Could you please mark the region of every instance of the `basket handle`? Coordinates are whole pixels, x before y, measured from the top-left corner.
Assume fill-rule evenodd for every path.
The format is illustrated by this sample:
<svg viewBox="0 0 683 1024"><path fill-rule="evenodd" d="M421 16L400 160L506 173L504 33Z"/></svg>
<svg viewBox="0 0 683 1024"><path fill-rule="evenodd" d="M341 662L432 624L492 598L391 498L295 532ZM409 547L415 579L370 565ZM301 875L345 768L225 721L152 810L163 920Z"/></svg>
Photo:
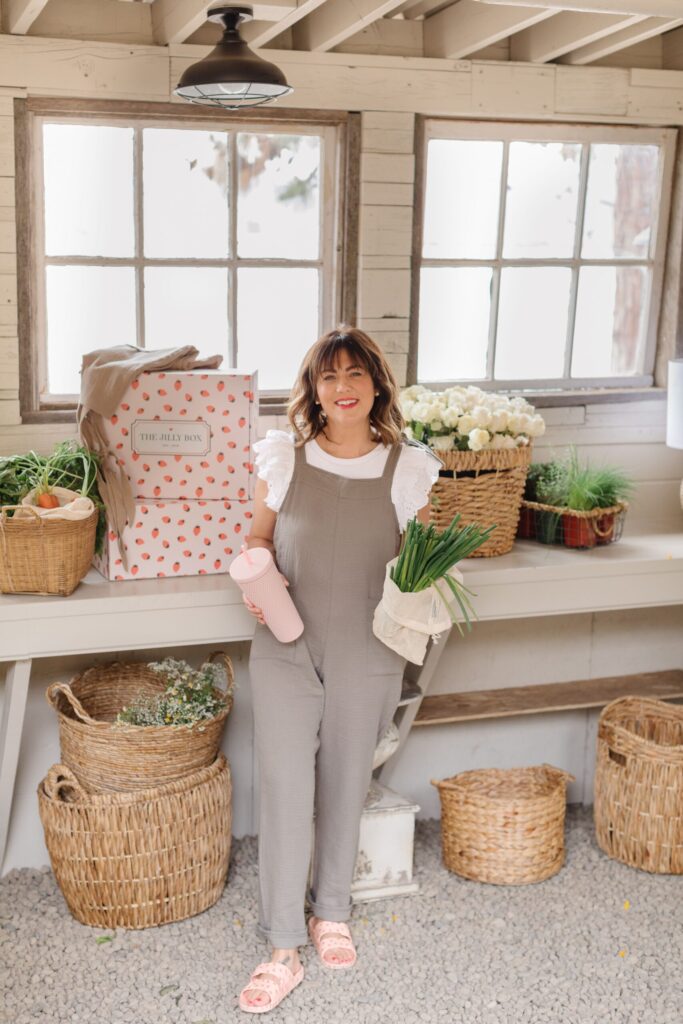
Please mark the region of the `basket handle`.
<svg viewBox="0 0 683 1024"><path fill-rule="evenodd" d="M227 687L227 691L230 691L234 684L234 671L231 659L224 651L216 650L210 654L207 660L209 664L218 661L222 661L226 673Z"/></svg>
<svg viewBox="0 0 683 1024"><path fill-rule="evenodd" d="M63 764L55 764L49 770L44 780L43 787L46 794L50 799L65 802L76 802L72 799L68 800L63 790L71 789L75 795L76 800L80 800L87 794L70 768Z"/></svg>
<svg viewBox="0 0 683 1024"><path fill-rule="evenodd" d="M55 710L59 710L57 702L57 694L62 693L66 698L72 709L79 719L83 722L90 725L100 724L88 714L79 700L73 693L71 687L68 683L55 682L49 686L46 691L46 698L48 702Z"/></svg>
<svg viewBox="0 0 683 1024"><path fill-rule="evenodd" d="M556 767L547 763L543 763L541 767L547 770L548 773L554 775L558 781L563 781L566 783L575 781L575 776L567 771Z"/></svg>
<svg viewBox="0 0 683 1024"><path fill-rule="evenodd" d="M595 534L599 537L604 538L613 534L615 525L613 513L608 513L596 518L592 524ZM601 519L607 518L608 516L612 517L607 528L603 530L598 525Z"/></svg>
<svg viewBox="0 0 683 1024"><path fill-rule="evenodd" d="M10 504L0 506L0 517L3 522L7 519L6 510L15 509L21 509L25 511L29 511L41 524L44 522L44 518L33 508L29 505Z"/></svg>

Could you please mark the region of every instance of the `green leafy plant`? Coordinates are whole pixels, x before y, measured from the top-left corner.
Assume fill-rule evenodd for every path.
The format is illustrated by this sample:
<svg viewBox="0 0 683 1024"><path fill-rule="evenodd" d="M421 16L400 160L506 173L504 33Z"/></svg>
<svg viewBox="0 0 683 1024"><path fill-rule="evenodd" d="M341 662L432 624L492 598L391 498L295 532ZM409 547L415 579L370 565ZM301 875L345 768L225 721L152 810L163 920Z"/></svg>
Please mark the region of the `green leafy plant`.
<svg viewBox="0 0 683 1024"><path fill-rule="evenodd" d="M567 458L546 463L533 463L529 468L525 493L526 499L557 507L580 511L611 507L629 497L634 489L634 481L624 472L615 466L592 466L588 463L581 463L575 446L571 446Z"/></svg>
<svg viewBox="0 0 683 1024"><path fill-rule="evenodd" d="M90 497L99 513L96 535L96 552L102 553L106 526L106 512L97 484L97 474L99 467L99 456L73 440L58 442L50 455L42 456L32 450L26 454L20 454L0 458L0 505L17 504L36 487L42 488L59 486L70 489L83 496Z"/></svg>
<svg viewBox="0 0 683 1024"><path fill-rule="evenodd" d="M495 528L496 523L484 529L475 523L459 527L461 516L459 512L444 531L437 530L433 524L426 526L414 517L408 522L402 546L395 566L391 568L390 577L402 592L415 593L434 585L439 592L438 584L445 582L455 598L462 612L467 628L471 628L469 613L475 614L466 595L473 592L447 573L460 560L468 557L487 540ZM452 613L450 602L443 600L452 619L463 636L460 624Z"/></svg>
<svg viewBox="0 0 683 1024"><path fill-rule="evenodd" d="M225 673L220 664L207 662L197 670L191 667L186 661L169 657L159 662L148 663L148 667L163 677L167 684L166 689L158 694L141 693L127 706L120 710L114 724L146 726L151 725L190 726L196 723L213 718L226 707L228 697L232 695L234 684L225 686ZM221 690L223 695L217 695L216 690Z"/></svg>

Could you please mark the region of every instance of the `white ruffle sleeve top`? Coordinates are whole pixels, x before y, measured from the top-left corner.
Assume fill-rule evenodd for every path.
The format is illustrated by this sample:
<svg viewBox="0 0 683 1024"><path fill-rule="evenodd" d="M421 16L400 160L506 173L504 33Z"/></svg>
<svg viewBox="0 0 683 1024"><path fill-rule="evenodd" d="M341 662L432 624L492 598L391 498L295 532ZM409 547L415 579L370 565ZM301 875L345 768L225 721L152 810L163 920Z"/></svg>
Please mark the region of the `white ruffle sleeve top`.
<svg viewBox="0 0 683 1024"><path fill-rule="evenodd" d="M391 494L401 532L405 530L407 523L427 503L432 485L437 479L442 462L425 448L404 444L394 472ZM257 476L267 482L268 488L265 502L268 507L277 512L282 504L292 476L294 464L294 434L287 430L269 429L265 437L253 444ZM381 477L390 448L381 444L367 454L354 458L341 458L327 454L313 438L304 445L307 463L333 473L355 479Z"/></svg>

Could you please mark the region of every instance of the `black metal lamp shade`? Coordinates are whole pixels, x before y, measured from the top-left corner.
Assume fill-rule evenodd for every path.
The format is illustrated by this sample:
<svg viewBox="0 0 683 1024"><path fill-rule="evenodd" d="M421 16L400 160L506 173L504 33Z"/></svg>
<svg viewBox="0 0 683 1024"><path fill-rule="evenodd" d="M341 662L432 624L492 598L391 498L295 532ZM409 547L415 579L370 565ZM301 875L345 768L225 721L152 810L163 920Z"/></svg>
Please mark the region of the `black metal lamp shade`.
<svg viewBox="0 0 683 1024"><path fill-rule="evenodd" d="M191 102L235 109L260 105L277 99L293 91L282 72L274 65L257 56L239 36L238 28L239 22L252 18L253 8L248 6L220 6L209 9L207 19L224 25L224 37L208 55L185 70L173 93Z"/></svg>

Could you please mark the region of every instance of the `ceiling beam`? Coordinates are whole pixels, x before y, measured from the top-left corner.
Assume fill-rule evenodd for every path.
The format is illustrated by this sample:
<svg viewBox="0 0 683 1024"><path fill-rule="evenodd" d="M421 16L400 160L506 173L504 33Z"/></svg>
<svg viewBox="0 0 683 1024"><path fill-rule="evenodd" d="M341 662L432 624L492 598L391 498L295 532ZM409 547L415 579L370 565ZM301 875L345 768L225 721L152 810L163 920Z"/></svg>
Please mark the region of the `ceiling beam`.
<svg viewBox="0 0 683 1024"><path fill-rule="evenodd" d="M292 32L293 48L310 52L323 52L328 51L373 22L391 12L399 6L402 0L328 0L322 6L295 25Z"/></svg>
<svg viewBox="0 0 683 1024"><path fill-rule="evenodd" d="M421 57L423 56L423 20L383 18L377 20L336 47L335 52Z"/></svg>
<svg viewBox="0 0 683 1024"><path fill-rule="evenodd" d="M7 34L26 34L33 23L47 4L48 0L6 0L3 6L5 14L4 20Z"/></svg>
<svg viewBox="0 0 683 1024"><path fill-rule="evenodd" d="M616 52L683 25L683 17L677 19L655 18L647 18L628 28L623 29L594 42L584 45L560 58L559 63L574 65L585 65Z"/></svg>
<svg viewBox="0 0 683 1024"><path fill-rule="evenodd" d="M302 19L316 10L325 3L325 0L301 0L295 8L287 13L283 17L267 26L257 26L253 23L248 22L241 26L240 33L250 46L258 48L273 40L287 29L295 25Z"/></svg>
<svg viewBox="0 0 683 1024"><path fill-rule="evenodd" d="M514 8L488 6L473 0L460 0L460 2L426 18L424 24L424 49L426 57L454 58L459 59L484 48L516 32L549 18L554 18L558 12L526 6L518 6Z"/></svg>
<svg viewBox="0 0 683 1024"><path fill-rule="evenodd" d="M152 5L152 22L154 41L161 45L184 42L205 22L208 5L207 0L156 0Z"/></svg>
<svg viewBox="0 0 683 1024"><path fill-rule="evenodd" d="M551 61L564 54L645 20L642 16L609 15L590 14L575 12L562 12L550 20L536 25L514 35L510 42L510 59L514 61L541 63Z"/></svg>
<svg viewBox="0 0 683 1024"><path fill-rule="evenodd" d="M627 14L657 17L676 17L680 15L682 0L524 0L526 6L550 8L563 11L577 11L591 13L602 13ZM473 0L473 2L485 6L518 6L520 0Z"/></svg>

